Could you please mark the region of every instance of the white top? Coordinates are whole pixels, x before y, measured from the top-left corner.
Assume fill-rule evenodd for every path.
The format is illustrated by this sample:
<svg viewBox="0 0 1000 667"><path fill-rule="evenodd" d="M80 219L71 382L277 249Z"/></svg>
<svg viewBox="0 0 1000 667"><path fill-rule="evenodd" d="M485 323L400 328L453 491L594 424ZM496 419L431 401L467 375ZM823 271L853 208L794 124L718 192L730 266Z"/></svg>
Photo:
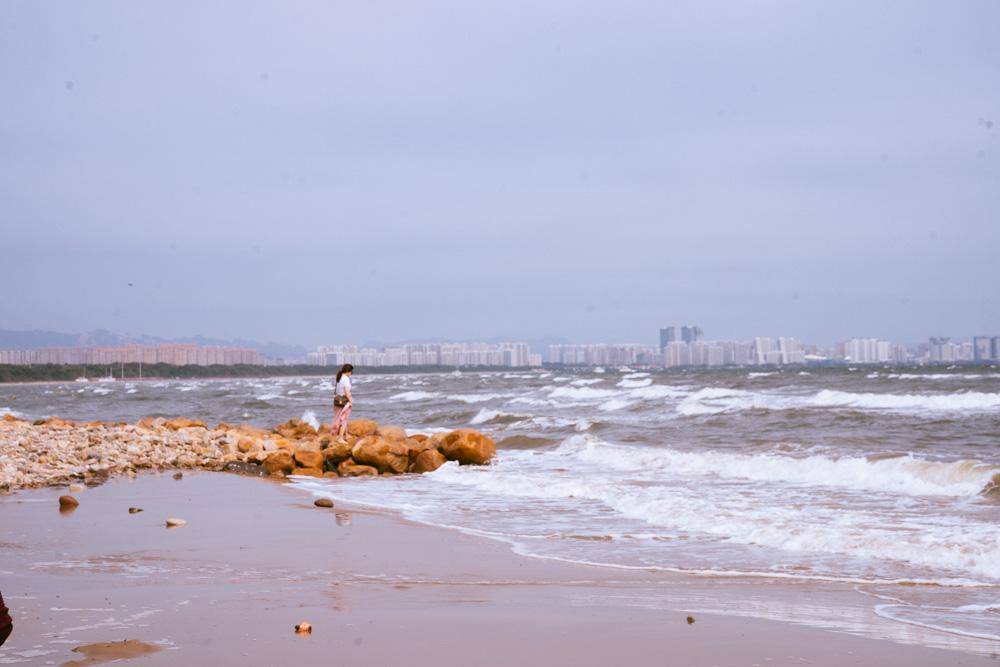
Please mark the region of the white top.
<svg viewBox="0 0 1000 667"><path fill-rule="evenodd" d="M337 383L335 391L336 395L342 395L346 396L348 391L351 389L351 381L350 376L345 374L341 376L341 380Z"/></svg>

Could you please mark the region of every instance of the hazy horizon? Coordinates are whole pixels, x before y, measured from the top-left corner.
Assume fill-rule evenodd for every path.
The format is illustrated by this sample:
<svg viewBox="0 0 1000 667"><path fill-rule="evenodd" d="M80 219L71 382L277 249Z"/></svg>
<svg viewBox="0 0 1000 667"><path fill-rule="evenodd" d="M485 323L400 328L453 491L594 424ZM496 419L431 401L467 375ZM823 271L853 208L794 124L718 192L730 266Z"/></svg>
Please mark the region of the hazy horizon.
<svg viewBox="0 0 1000 667"><path fill-rule="evenodd" d="M164 337L244 338L301 345L370 341L564 338L574 342L654 342L659 326L698 323L711 340L785 335L820 344L858 336L914 343L932 336L1000 335L1000 223L1000 44L994 35L1000 12L997 3L761 3L756 5L624 3L609 7L528 3L329 5L325 3L144 6L101 2L58 7L11 1L0 7L0 84L9 103L0 111L0 230L4 245L0 329L81 332L99 329Z"/></svg>

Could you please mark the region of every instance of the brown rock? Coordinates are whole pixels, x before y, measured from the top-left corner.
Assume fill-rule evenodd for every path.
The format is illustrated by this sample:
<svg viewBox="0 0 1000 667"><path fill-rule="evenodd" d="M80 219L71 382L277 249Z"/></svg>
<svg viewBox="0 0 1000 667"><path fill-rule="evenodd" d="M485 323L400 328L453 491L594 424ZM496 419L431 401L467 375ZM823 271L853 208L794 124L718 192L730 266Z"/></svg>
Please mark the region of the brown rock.
<svg viewBox="0 0 1000 667"><path fill-rule="evenodd" d="M410 439L415 440L418 442L425 442L430 438L425 434L412 434L407 437Z"/></svg>
<svg viewBox="0 0 1000 667"><path fill-rule="evenodd" d="M350 420L348 424L348 434L360 437L373 436L378 428L378 424L374 420L360 419Z"/></svg>
<svg viewBox="0 0 1000 667"><path fill-rule="evenodd" d="M414 462L410 467L410 471L416 473L421 473L430 472L438 468L446 462L445 456L436 449L431 448L425 450L418 454Z"/></svg>
<svg viewBox="0 0 1000 667"><path fill-rule="evenodd" d="M321 468L309 467L297 467L293 469L291 474L295 475L299 475L317 477L323 477L323 471Z"/></svg>
<svg viewBox="0 0 1000 667"><path fill-rule="evenodd" d="M3 419L5 421L11 422L16 421L20 421L19 419L12 414L8 413L4 414Z"/></svg>
<svg viewBox="0 0 1000 667"><path fill-rule="evenodd" d="M314 501L314 505L318 507L327 508L331 508L335 505L332 500L328 498L319 498Z"/></svg>
<svg viewBox="0 0 1000 667"><path fill-rule="evenodd" d="M186 525L187 521L183 519L177 518L167 518L165 523L168 528L176 527L180 527Z"/></svg>
<svg viewBox="0 0 1000 667"><path fill-rule="evenodd" d="M172 475L174 480L181 480L183 477L183 473L181 472L177 472Z"/></svg>
<svg viewBox="0 0 1000 667"><path fill-rule="evenodd" d="M253 438L247 437L242 437L237 444L237 449L242 453L250 453L260 451L264 448L261 442Z"/></svg>
<svg viewBox="0 0 1000 667"><path fill-rule="evenodd" d="M378 470L372 466L364 465L360 465L349 459L339 463L337 470L339 476L344 477L369 476L378 476Z"/></svg>
<svg viewBox="0 0 1000 667"><path fill-rule="evenodd" d="M400 442L391 441L379 436L369 436L359 440L352 450L352 456L357 463L372 465L381 472L398 473L406 472L409 466L409 448Z"/></svg>
<svg viewBox="0 0 1000 667"><path fill-rule="evenodd" d="M295 632L300 635L307 635L312 633L312 627L310 623L306 621L303 621L296 625L295 626Z"/></svg>
<svg viewBox="0 0 1000 667"><path fill-rule="evenodd" d="M296 440L316 436L317 430L310 425L297 418L293 418L286 422L275 427L273 431L286 438Z"/></svg>
<svg viewBox="0 0 1000 667"><path fill-rule="evenodd" d="M279 449L284 450L290 450L294 452L296 446L287 440L278 438L274 442L275 446Z"/></svg>
<svg viewBox="0 0 1000 667"><path fill-rule="evenodd" d="M407 439L406 431L402 427L394 425L381 425L377 427L375 434L391 441L401 441Z"/></svg>
<svg viewBox="0 0 1000 667"><path fill-rule="evenodd" d="M345 443L339 443L335 441L322 451L322 455L329 468L334 469L340 462L350 458L352 450L352 445L349 441Z"/></svg>
<svg viewBox="0 0 1000 667"><path fill-rule="evenodd" d="M324 459L324 456L318 451L314 451L299 449L294 453L294 461L300 466L306 468L316 468L322 471Z"/></svg>
<svg viewBox="0 0 1000 667"><path fill-rule="evenodd" d="M59 497L58 501L59 503L60 509L69 509L77 507L79 505L79 501L74 497L70 495L64 495Z"/></svg>
<svg viewBox="0 0 1000 667"><path fill-rule="evenodd" d="M278 473L289 474L295 468L292 454L285 450L279 450L269 454L267 458L263 461L262 467L266 470L268 474L274 474Z"/></svg>
<svg viewBox="0 0 1000 667"><path fill-rule="evenodd" d="M403 442L408 447L409 458L411 467L419 454L429 449L437 449L434 445L427 440L421 441L411 438L409 438Z"/></svg>
<svg viewBox="0 0 1000 667"><path fill-rule="evenodd" d="M206 428L205 421L186 419L188 418L176 418L165 422L164 426L169 429L175 431L184 428L198 427L202 428Z"/></svg>
<svg viewBox="0 0 1000 667"><path fill-rule="evenodd" d="M335 470L328 470L323 473L323 477L326 478L335 478L340 476L338 472Z"/></svg>
<svg viewBox="0 0 1000 667"><path fill-rule="evenodd" d="M135 507L129 507L128 509L128 513L131 514L139 513L143 511L141 508Z"/></svg>
<svg viewBox="0 0 1000 667"><path fill-rule="evenodd" d="M456 460L462 465L474 464L479 465L486 464L495 454L495 443L491 438L477 431L470 429L460 429L447 434L439 446L440 451L449 460Z"/></svg>

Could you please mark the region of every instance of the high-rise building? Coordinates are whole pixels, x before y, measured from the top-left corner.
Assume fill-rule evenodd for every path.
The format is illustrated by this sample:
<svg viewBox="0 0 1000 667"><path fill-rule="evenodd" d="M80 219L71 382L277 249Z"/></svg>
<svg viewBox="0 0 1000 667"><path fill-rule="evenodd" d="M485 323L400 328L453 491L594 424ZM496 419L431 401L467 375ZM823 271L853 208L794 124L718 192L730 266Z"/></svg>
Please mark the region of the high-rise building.
<svg viewBox="0 0 1000 667"><path fill-rule="evenodd" d="M659 348L662 353L668 344L676 340L676 334L675 327L672 326L659 329Z"/></svg>
<svg viewBox="0 0 1000 667"><path fill-rule="evenodd" d="M699 326L693 325L681 327L681 338L683 342L688 343L696 342L701 340L703 336L703 331Z"/></svg>
<svg viewBox="0 0 1000 667"><path fill-rule="evenodd" d="M991 361L997 359L994 342L996 338L981 336L973 337L973 353L974 361L979 362Z"/></svg>

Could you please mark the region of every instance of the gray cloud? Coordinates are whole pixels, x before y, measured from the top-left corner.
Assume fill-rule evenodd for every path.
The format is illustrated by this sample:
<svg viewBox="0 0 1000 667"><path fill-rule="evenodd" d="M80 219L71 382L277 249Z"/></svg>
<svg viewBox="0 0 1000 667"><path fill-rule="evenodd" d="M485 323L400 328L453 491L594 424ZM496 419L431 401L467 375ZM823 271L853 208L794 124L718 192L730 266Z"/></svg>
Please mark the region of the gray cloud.
<svg viewBox="0 0 1000 667"><path fill-rule="evenodd" d="M785 333L821 342L852 334L903 338L1000 332L996 211L1000 209L1000 49L994 37L1000 6L971 1L956 9L933 3L631 3L598 6L575 3L341 3L92 4L59 6L9 2L0 7L0 90L0 183L2 239L3 327L77 330L101 327L163 335L244 336L306 342L415 338L561 335L573 339L650 341L661 322L699 321L713 338Z"/></svg>

